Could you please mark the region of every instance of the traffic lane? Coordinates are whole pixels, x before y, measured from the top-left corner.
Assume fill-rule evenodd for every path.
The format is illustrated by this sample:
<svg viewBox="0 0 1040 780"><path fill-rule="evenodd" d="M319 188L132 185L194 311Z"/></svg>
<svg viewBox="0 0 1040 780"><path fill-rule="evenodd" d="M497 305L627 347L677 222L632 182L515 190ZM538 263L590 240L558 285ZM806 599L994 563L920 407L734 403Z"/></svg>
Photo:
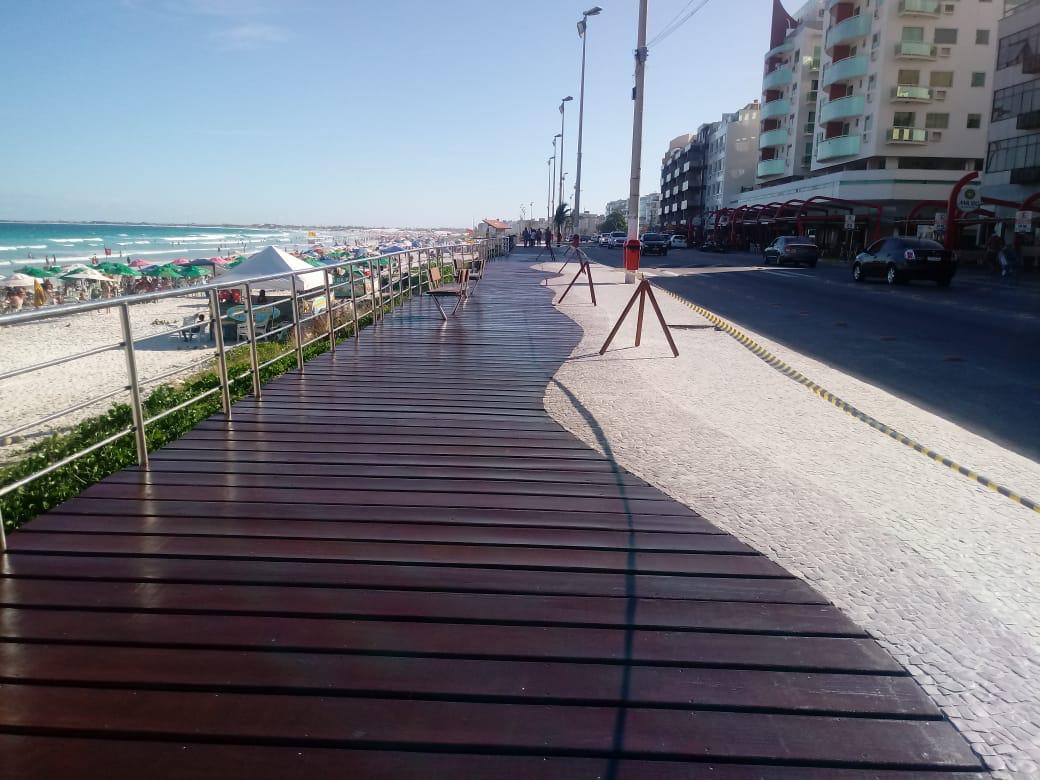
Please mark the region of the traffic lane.
<svg viewBox="0 0 1040 780"><path fill-rule="evenodd" d="M711 310L730 321L883 389L1034 459L1040 459L1040 362L1035 338L1036 322L969 307L940 305L924 306L900 288L857 284L821 285L811 274L766 270L705 273L693 276L657 277L655 283Z"/></svg>

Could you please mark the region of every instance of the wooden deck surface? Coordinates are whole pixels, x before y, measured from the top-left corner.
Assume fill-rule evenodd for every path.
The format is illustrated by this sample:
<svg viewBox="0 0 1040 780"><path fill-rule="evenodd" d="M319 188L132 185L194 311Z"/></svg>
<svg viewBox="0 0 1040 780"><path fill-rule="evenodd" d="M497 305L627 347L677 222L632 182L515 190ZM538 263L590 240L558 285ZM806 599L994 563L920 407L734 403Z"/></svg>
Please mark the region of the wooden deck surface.
<svg viewBox="0 0 1040 780"><path fill-rule="evenodd" d="M215 417L153 456L150 472L119 472L11 536L0 585L0 765L9 778L621 778L840 780L983 777L977 757L912 679L869 637L812 589L763 556L591 450L548 417L541 404L544 388L580 339L575 324L558 313L523 257L498 261L460 317L444 326L430 300L413 300L353 343L265 386L263 400L237 403L231 424Z"/></svg>

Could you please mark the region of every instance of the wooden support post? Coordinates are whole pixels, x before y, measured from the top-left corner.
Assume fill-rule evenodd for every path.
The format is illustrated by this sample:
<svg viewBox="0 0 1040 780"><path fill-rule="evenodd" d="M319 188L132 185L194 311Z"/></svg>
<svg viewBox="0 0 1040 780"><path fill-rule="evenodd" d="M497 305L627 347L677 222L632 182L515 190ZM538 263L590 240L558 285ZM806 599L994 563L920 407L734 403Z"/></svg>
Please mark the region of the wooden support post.
<svg viewBox="0 0 1040 780"><path fill-rule="evenodd" d="M593 280L592 277L590 263L586 260L581 260L578 271L575 276L567 287L557 303L561 303L583 272L586 274L590 291L591 299L594 306L598 305L597 304Z"/></svg>
<svg viewBox="0 0 1040 780"><path fill-rule="evenodd" d="M635 345L639 347L641 340L643 317L646 299L649 298L650 303L657 317L674 357L678 357L679 353L656 299L649 281L643 277L602 347L599 354L604 354L615 337L628 314L638 299L639 304Z"/></svg>

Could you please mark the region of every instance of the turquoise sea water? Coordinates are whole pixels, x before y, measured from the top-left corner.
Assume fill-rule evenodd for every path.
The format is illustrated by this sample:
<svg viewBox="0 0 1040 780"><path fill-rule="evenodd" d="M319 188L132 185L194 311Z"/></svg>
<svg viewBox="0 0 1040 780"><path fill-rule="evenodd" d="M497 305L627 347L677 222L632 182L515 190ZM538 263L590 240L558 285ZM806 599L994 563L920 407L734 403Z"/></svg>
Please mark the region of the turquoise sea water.
<svg viewBox="0 0 1040 780"><path fill-rule="evenodd" d="M104 261L106 248L110 249L112 257L161 261L182 257L192 258L213 256L219 248L223 251L247 252L269 244L284 245L301 240L301 234L286 230L267 228L152 225L105 223L50 223L0 222L0 274L25 264L42 264L45 258L56 256L59 262L86 262L95 256Z"/></svg>

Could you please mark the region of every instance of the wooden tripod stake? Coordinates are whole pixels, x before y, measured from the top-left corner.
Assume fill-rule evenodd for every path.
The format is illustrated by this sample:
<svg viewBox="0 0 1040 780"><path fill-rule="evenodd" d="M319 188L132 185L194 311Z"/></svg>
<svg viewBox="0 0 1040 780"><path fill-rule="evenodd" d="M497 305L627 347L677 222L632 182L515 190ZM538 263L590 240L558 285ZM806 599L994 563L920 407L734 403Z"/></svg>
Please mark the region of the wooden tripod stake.
<svg viewBox="0 0 1040 780"><path fill-rule="evenodd" d="M592 277L590 264L587 259L580 259L578 271L557 302L562 303L564 299L583 272L586 274L588 282L592 303L595 307L597 305L596 296Z"/></svg>
<svg viewBox="0 0 1040 780"><path fill-rule="evenodd" d="M668 326L657 302L650 283L644 276L641 280L635 292L623 311L600 350L599 355L604 354L615 337L628 314L638 299L639 303L635 342L635 346L640 346L646 298L649 299L674 357L678 357L679 353L673 339Z"/></svg>

